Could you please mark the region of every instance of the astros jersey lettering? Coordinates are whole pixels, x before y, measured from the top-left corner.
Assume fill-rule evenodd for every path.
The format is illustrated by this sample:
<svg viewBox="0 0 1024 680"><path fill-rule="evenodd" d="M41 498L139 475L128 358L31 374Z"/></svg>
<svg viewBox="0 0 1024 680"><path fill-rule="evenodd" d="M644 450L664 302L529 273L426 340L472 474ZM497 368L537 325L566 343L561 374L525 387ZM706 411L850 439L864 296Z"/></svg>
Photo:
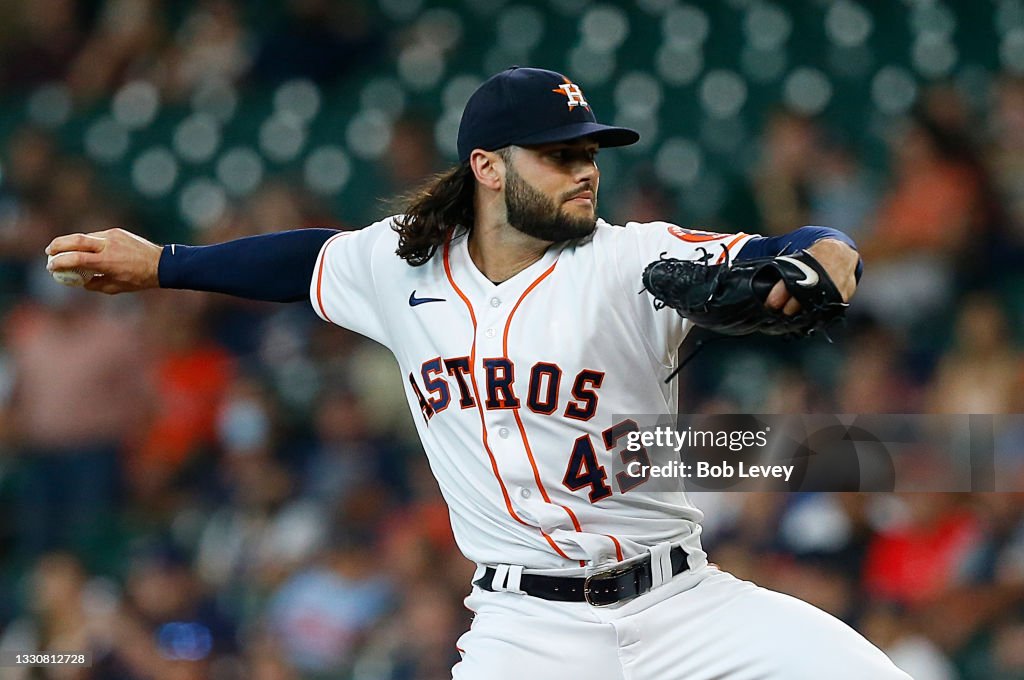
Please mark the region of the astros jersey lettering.
<svg viewBox="0 0 1024 680"><path fill-rule="evenodd" d="M655 310L648 295L639 295L643 267L661 255L720 262L737 254L750 236L691 231L663 222L614 226L600 220L591 237L552 246L540 260L497 286L485 278L469 257L467 231L458 229L427 264L414 268L395 255L398 239L390 217L362 230L335 235L321 250L311 284L311 303L323 319L367 336L387 346L397 358L418 432L449 509L456 540L464 555L479 564L518 564L533 570L597 566L635 557L660 542L683 543L695 568L705 559L699 540L701 512L683 495L629 493L632 479L615 479L612 460L623 460L627 434L636 426L614 414L676 413L676 388L662 381L674 366L677 348L689 330L689 323L670 310Z"/></svg>

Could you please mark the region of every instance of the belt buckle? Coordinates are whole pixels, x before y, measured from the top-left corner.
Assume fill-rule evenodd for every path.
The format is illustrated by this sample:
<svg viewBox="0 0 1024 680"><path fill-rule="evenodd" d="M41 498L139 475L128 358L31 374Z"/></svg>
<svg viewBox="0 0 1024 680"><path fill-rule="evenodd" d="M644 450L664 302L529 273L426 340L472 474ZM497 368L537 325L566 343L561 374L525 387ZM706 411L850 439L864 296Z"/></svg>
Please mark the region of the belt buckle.
<svg viewBox="0 0 1024 680"><path fill-rule="evenodd" d="M616 599L608 602L600 602L592 600L592 592L591 585L594 580L604 580L615 579L634 570L639 565L632 565L630 566L610 569L592 574L584 578L583 593L584 599L589 605L597 607L605 607L633 597Z"/></svg>

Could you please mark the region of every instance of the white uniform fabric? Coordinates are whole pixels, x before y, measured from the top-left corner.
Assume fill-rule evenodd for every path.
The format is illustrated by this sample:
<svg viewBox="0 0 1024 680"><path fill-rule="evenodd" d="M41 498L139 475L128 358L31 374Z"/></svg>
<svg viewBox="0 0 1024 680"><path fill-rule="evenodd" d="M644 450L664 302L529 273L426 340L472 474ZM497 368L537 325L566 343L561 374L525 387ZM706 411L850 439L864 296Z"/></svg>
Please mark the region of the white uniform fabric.
<svg viewBox="0 0 1024 680"><path fill-rule="evenodd" d="M472 627L457 643L464 659L454 667L454 680L499 680L588 678L594 680L893 680L909 680L909 676L895 667L885 654L839 620L795 598L763 589L710 566L693 573L683 573L667 584L618 607L595 608L583 603L559 603L509 593L493 593L475 589L465 604L476 613Z"/></svg>
<svg viewBox="0 0 1024 680"><path fill-rule="evenodd" d="M515 592L521 572L570 575L590 573L656 549L656 579L668 583L614 611L650 609L658 593L698 583L710 572L700 541L701 513L682 492L649 494L623 488L612 472L613 456L623 456L628 423L614 421L616 414L675 414L677 388L662 381L674 368L678 348L690 326L672 310L655 310L649 295L639 293L644 266L661 256L721 262L737 253L751 236L690 231L664 222L612 226L600 220L592 237L551 248L539 261L497 286L485 278L469 257L467 233L459 231L423 266L413 268L395 254L398 238L390 218L359 231L340 234L323 245L311 283L311 303L320 317L385 344L395 354L406 383L406 395L433 472L448 505L455 537L462 552L479 565L497 566L505 592L491 593L475 589L469 601L479 614L465 640L466 660L457 667L457 677L498 678L501 664L515 658L514 677L557 677L578 675L582 667L569 668L558 660L586 656L593 678L710 678L734 675L649 674L612 663L620 636L590 605L547 602ZM731 588L726 598L771 603L782 596L744 584L741 590L726 585L695 600L693 615L714 607L702 604ZM671 580L664 569L668 544L682 545L688 553L689 573ZM741 651L716 642L720 668ZM830 626L842 624L796 600L780 609L807 607ZM702 639L722 627L701 616ZM873 650L865 640L847 629L847 643ZM586 641L560 629L563 625L594 636ZM741 583L716 571L715 582ZM635 644L658 649L653 637ZM757 674L734 677L805 677Z"/></svg>

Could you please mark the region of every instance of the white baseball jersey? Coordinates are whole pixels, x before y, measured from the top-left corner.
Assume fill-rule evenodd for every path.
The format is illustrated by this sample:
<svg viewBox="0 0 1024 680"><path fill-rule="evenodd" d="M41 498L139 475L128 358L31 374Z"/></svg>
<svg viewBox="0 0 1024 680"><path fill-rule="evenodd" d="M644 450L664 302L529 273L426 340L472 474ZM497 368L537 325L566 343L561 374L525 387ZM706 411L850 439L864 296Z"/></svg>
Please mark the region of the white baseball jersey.
<svg viewBox="0 0 1024 680"><path fill-rule="evenodd" d="M599 221L593 237L551 247L541 259L500 285L486 279L469 257L467 232L459 230L424 266L412 267L394 253L399 240L390 217L362 230L335 235L321 250L310 287L311 302L321 318L381 342L397 356L411 409L431 467L448 505L455 537L462 552L478 564L516 564L532 569L596 567L633 557L662 542L682 542L694 567L704 558L699 539L701 512L682 494L630 494L630 481L612 474L613 456L626 463L625 438L632 427L628 421L615 422L614 415L676 413L676 387L662 382L675 365L677 349L691 325L670 309L655 310L649 295L638 295L644 266L663 254L689 260L710 252L714 263L735 255L751 236L690 231L664 222L615 226Z"/></svg>

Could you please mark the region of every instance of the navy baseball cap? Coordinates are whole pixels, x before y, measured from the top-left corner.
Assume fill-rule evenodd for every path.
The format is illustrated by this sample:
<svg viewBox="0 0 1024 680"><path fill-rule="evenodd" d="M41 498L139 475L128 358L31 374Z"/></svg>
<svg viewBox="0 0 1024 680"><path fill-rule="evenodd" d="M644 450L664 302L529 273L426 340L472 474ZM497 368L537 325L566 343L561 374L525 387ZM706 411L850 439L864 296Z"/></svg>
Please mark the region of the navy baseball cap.
<svg viewBox="0 0 1024 680"><path fill-rule="evenodd" d="M467 162L473 149L479 148L491 151L510 145L530 145L572 140L583 137L592 137L602 148L629 145L639 141L639 133L631 129L600 124L578 85L559 73L537 68L512 67L491 77L474 92L465 106L459 127L457 147L460 161Z"/></svg>

